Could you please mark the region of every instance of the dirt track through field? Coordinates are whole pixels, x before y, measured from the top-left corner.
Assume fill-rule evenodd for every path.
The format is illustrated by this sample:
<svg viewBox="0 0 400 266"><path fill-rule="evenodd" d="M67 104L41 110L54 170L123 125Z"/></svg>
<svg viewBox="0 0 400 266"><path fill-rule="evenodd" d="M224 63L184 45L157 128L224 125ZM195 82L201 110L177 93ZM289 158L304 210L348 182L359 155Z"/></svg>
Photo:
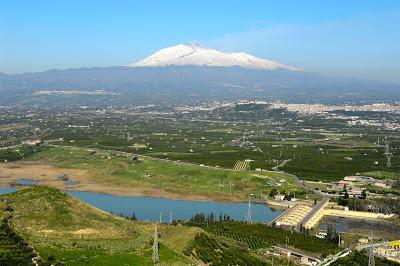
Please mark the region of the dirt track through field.
<svg viewBox="0 0 400 266"><path fill-rule="evenodd" d="M113 183L95 178L93 173L88 170L82 169L70 169L57 167L44 162L36 161L23 161L11 163L0 163L0 187L6 187L15 186L18 179L31 179L39 182L40 185L45 185L64 190L70 190L94 192L102 193L120 196L141 196L164 197L172 199L192 200L201 201L221 201L236 202L241 200L235 197L229 197L201 195L185 195L169 192L156 187L146 186L130 186L122 185L117 182ZM59 177L68 177L68 181L77 182L72 186L66 185L68 184Z"/></svg>

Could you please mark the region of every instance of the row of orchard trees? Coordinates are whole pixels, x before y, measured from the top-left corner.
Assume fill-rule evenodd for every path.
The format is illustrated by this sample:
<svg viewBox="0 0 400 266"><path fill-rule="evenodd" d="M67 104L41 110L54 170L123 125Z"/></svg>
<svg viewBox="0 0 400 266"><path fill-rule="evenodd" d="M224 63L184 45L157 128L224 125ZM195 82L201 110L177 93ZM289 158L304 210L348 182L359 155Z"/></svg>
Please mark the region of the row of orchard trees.
<svg viewBox="0 0 400 266"><path fill-rule="evenodd" d="M367 211L371 212L388 214L395 213L399 214L400 212L400 201L394 199L386 198L388 199L383 198L381 199L370 200L356 199L351 199L349 200L347 205L351 210L362 211Z"/></svg>
<svg viewBox="0 0 400 266"><path fill-rule="evenodd" d="M232 220L230 216L227 214L222 215L222 213L219 214L219 217L215 216L214 213L209 213L211 214L206 215L203 213L196 213L190 220L191 222L198 223L204 223L209 222L207 223L221 222L225 222L230 221Z"/></svg>

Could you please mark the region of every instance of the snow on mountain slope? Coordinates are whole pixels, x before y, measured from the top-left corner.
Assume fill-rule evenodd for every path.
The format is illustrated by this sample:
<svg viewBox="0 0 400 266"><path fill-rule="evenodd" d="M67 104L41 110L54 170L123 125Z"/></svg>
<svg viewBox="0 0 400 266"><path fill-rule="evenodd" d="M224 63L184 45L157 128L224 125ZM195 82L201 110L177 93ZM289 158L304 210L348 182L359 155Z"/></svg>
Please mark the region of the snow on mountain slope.
<svg viewBox="0 0 400 266"><path fill-rule="evenodd" d="M281 69L285 69L295 71L300 71L297 68L285 65L269 60L263 59L244 53L226 53L213 49L204 48L197 45L187 44L180 44L175 46L169 47L161 50L140 61L127 65L130 67L159 67L173 65L198 65L226 67L239 66L244 68L272 70Z"/></svg>

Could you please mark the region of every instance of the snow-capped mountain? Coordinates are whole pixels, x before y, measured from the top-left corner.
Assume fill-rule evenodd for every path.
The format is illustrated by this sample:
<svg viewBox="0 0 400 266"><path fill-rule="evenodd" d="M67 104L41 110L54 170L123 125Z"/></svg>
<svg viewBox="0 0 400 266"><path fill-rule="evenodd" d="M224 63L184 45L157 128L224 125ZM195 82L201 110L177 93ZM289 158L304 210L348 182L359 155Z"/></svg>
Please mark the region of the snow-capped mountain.
<svg viewBox="0 0 400 266"><path fill-rule="evenodd" d="M299 69L272 61L271 60L263 59L244 53L227 53L212 49L206 48L191 44L180 44L175 46L170 47L160 50L146 58L137 62L127 65L130 67L158 67L176 65L176 66L189 65L224 67L238 66L243 68L268 70L285 69L287 70L298 71Z"/></svg>
<svg viewBox="0 0 400 266"><path fill-rule="evenodd" d="M60 91L85 92L76 98L76 104L82 105L86 97L89 104L101 105L106 104L158 103L174 104L178 102L195 101L251 99L266 99L270 97L284 101L325 103L363 101L370 100L386 102L399 101L400 97L400 85L395 84L348 78L330 77L304 71L300 71L296 68L268 60L262 59L243 53L226 53L212 49L203 48L196 45L179 45L164 49L136 63L124 66L51 70L43 72L8 75L0 74L0 105L7 105L24 102L33 105L37 103L43 103L44 98L60 94L56 93L49 96L37 93L37 91ZM110 93L106 97L100 97L97 90L103 90ZM67 104L75 101L75 97L64 97ZM49 103L53 104L53 98L49 99Z"/></svg>

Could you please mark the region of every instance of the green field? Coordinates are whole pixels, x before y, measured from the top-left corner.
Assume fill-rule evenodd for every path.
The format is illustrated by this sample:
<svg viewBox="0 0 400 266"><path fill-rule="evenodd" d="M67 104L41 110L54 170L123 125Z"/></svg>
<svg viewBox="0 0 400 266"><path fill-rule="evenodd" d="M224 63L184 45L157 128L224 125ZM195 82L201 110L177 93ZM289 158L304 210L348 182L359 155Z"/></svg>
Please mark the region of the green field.
<svg viewBox="0 0 400 266"><path fill-rule="evenodd" d="M282 246L286 245L286 237L290 238L289 239L288 245L295 248L317 255L317 256L326 255L339 251L337 244L311 236L306 235L295 232L289 232L284 230L271 227L261 224L248 225L240 222L230 222L225 224L221 223L215 223L203 229L206 231L217 236L221 236L241 242L251 249L256 249L270 247L275 245Z"/></svg>
<svg viewBox="0 0 400 266"><path fill-rule="evenodd" d="M268 105L242 104L201 111L194 110L182 112L171 106L123 107L102 112L92 107L86 109L74 108L34 111L36 119L32 118L30 112L16 108L0 112L0 127L9 129L1 132L0 147L13 146L31 138L35 128L37 138L58 145L82 147L94 149L121 151L161 158L232 169L237 161L250 159L250 170L261 169L270 170L287 160L292 160L278 169L307 180L337 181L348 175L368 173L391 173L379 176L398 177L400 172L400 137L397 131L378 126L348 123L353 115L365 120L398 122L398 115L393 113L337 110L326 114L306 114L291 112L285 109L270 109ZM4 152L0 151L0 160L18 160L26 157L14 149ZM391 168L386 167L385 140L390 141L390 150L393 154ZM24 127L15 127L15 125L24 125Z"/></svg>
<svg viewBox="0 0 400 266"><path fill-rule="evenodd" d="M0 162L11 162L21 160L30 156L37 152L43 151L45 149L44 147L34 146L23 145L23 146L16 148L10 149L0 150Z"/></svg>
<svg viewBox="0 0 400 266"><path fill-rule="evenodd" d="M301 160L293 160L287 163L282 169L287 172L295 174L306 180L310 180L317 181L321 180L326 181L333 181L342 179L345 175L354 175L358 173L363 173L374 176L380 176L376 173L389 173L386 177L396 178L400 177L400 159L396 157L392 159L392 168L386 168L386 158L384 157L382 149L371 148L367 149L327 149L324 154L318 154L310 148L310 151L302 153Z"/></svg>
<svg viewBox="0 0 400 266"><path fill-rule="evenodd" d="M62 168L83 169L89 172L93 181L116 187L148 187L162 190L182 195L198 195L221 199L228 198L242 200L248 197L250 193L259 194L262 188L264 193L268 193L273 187L269 184L278 182L282 179L285 180L279 188L280 190L301 192L301 190L294 181L293 177L282 173L270 172L241 172L229 170L215 169L211 169L198 166L184 165L141 157L137 160L132 160L133 156L126 157L119 155L115 152L111 152L100 150L97 154L92 154L85 148L75 148L60 147L56 148L49 148L28 158L28 160L37 160L55 165ZM110 156L112 159L104 159L104 156Z"/></svg>
<svg viewBox="0 0 400 266"><path fill-rule="evenodd" d="M265 261L257 258L251 253L247 250L246 246L241 245L232 241L227 241L226 239L213 237L204 233L200 233L202 234L197 235L191 244L187 248L184 253L187 255L193 256L202 261L208 264L213 265L252 265L257 266L270 265Z"/></svg>

